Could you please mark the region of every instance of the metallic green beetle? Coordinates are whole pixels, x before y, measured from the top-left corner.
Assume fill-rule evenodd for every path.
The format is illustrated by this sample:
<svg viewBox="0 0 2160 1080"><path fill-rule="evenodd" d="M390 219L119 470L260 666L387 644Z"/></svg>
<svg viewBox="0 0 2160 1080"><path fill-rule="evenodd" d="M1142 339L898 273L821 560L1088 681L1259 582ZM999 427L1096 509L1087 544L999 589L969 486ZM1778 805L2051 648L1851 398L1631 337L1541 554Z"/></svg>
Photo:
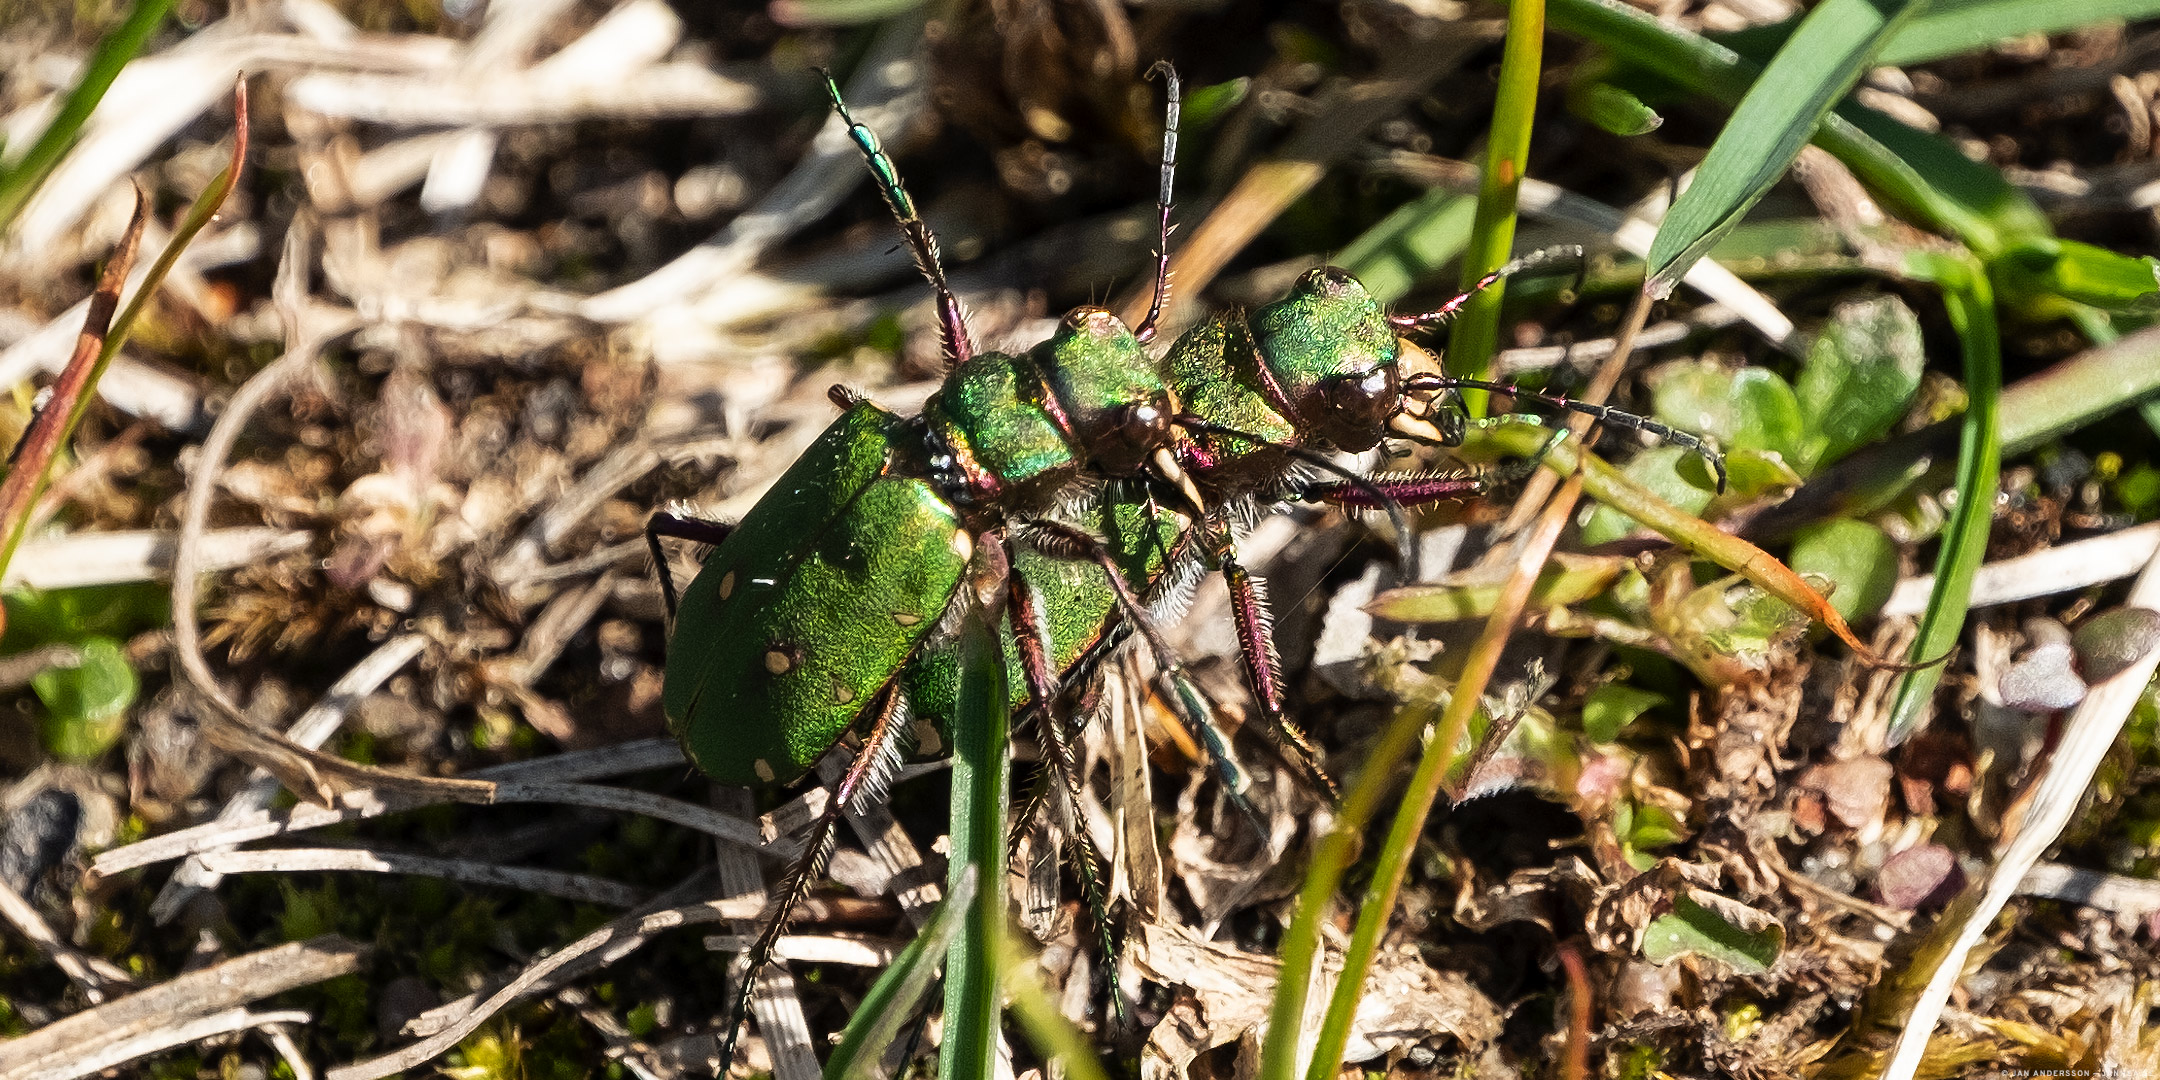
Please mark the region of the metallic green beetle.
<svg viewBox="0 0 2160 1080"><path fill-rule="evenodd" d="M1248 315L1224 314L1179 339L1159 364L1145 352L1167 295L1167 239L1177 111L1177 77L1163 65L1169 88L1154 304L1137 331L1102 309L1076 309L1051 338L1022 354L976 353L930 234L871 131L853 120L830 78L826 86L935 295L950 373L917 419L905 420L835 389L843 414L734 528L661 513L647 529L675 617L664 691L665 713L694 763L718 780L741 785L794 782L853 728L863 742L775 901L764 930L747 953L727 1039L730 1051L746 1012L752 976L833 848L842 814L872 793L903 745L941 740L959 670L950 631L985 593L999 598L1011 701L1032 707L1068 812L1077 815L1080 784L1067 722L1055 709L1065 680L1084 674L1131 630L1148 640L1174 712L1210 750L1233 796L1242 799L1243 776L1155 625L1178 614L1201 570L1219 569L1229 582L1247 674L1271 727L1285 735L1291 757L1328 786L1311 747L1282 719L1280 683L1261 583L1238 564L1232 536L1257 505L1297 496L1386 509L1479 493L1483 480L1462 474L1367 479L1347 473L1316 450L1366 451L1391 433L1450 446L1461 441L1465 418L1446 396L1470 386L1517 393L1503 385L1399 371L1396 333L1445 321L1469 294L1425 316L1387 316L1350 274L1328 268L1307 273L1285 299ZM663 534L716 544L676 609L658 540ZM1692 437L1607 408L1525 393L1549 403L1654 431L1710 452ZM1073 831L1091 910L1103 907L1086 830ZM1346 479L1292 484L1299 462ZM1478 287L1540 260L1505 267Z"/></svg>

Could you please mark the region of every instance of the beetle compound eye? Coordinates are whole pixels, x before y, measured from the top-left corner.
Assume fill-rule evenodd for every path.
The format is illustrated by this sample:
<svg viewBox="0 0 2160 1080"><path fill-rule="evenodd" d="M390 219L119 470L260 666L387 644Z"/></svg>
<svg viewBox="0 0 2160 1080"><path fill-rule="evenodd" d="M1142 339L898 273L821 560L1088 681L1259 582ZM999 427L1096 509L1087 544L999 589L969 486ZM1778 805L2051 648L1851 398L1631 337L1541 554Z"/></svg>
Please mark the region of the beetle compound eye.
<svg viewBox="0 0 2160 1080"><path fill-rule="evenodd" d="M1312 414L1313 425L1329 442L1346 451L1357 452L1370 448L1381 439L1388 419L1399 409L1402 400L1397 375L1392 366L1381 366L1361 374L1339 376L1322 381L1317 388L1321 407Z"/></svg>

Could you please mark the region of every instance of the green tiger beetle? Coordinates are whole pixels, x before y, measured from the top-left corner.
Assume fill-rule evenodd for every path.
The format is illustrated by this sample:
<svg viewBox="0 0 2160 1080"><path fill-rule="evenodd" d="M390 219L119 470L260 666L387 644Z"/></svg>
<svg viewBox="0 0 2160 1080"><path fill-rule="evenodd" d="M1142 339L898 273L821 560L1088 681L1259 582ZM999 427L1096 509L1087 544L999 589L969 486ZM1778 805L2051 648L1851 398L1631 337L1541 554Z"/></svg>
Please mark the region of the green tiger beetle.
<svg viewBox="0 0 2160 1080"><path fill-rule="evenodd" d="M907 744L936 752L958 680L957 619L991 618L1004 639L1010 700L1033 713L1063 807L1077 823L1081 782L1063 690L1076 685L1121 641L1136 633L1148 645L1172 713L1204 747L1240 807L1248 781L1158 627L1180 614L1205 571L1226 576L1246 678L1286 756L1332 795L1316 751L1287 720L1263 584L1238 562L1233 534L1268 506L1295 499L1386 511L1401 520L1404 507L1481 495L1491 481L1475 471L1362 477L1323 454L1366 452L1390 437L1459 446L1471 421L1454 394L1485 388L1656 434L1703 454L1724 486L1723 462L1700 438L1632 414L1496 383L1402 370L1397 335L1442 325L1473 295L1501 278L1581 251L1544 251L1509 264L1431 313L1389 316L1348 272L1326 267L1303 275L1284 299L1249 313L1225 312L1179 338L1159 361L1147 353L1169 293L1168 248L1180 94L1175 70L1157 63L1168 89L1152 307L1137 328L1096 307L1071 311L1050 339L1020 354L977 353L932 235L872 131L854 120L830 76L825 86L933 292L949 374L918 417L906 420L835 386L840 416L735 526L662 512L646 528L673 622L665 675L664 712L694 765L724 784L793 784L853 729L861 743L742 961L722 1059L731 1060L756 974L835 847L842 814L875 801ZM664 536L714 545L678 603L659 540ZM1084 828L1074 828L1075 863L1099 928L1107 922L1098 860Z"/></svg>

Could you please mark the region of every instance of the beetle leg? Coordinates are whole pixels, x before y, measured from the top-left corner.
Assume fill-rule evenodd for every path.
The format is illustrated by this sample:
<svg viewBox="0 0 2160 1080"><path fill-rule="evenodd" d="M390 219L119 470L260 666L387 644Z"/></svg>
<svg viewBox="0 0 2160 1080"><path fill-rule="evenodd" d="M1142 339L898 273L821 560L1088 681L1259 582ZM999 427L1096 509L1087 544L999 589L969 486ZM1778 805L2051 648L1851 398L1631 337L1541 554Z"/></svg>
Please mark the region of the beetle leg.
<svg viewBox="0 0 2160 1080"><path fill-rule="evenodd" d="M660 541L663 536L717 546L735 529L733 524L682 515L667 511L655 511L648 520L644 531L662 589L668 617L671 622L676 613L679 596Z"/></svg>
<svg viewBox="0 0 2160 1080"><path fill-rule="evenodd" d="M1251 687L1269 729L1280 739L1286 755L1331 802L1339 801L1339 789L1320 763L1320 754L1302 730L1283 715L1279 656L1275 647L1264 581L1251 575L1236 558L1234 547L1225 541L1219 559L1229 592L1241 657Z"/></svg>
<svg viewBox="0 0 2160 1080"><path fill-rule="evenodd" d="M896 761L906 725L906 705L896 680L883 689L863 745L832 794L828 805L812 828L803 851L785 875L779 890L770 896L759 936L737 961L737 991L727 1019L720 1061L732 1063L734 1050L749 1012L758 972L770 958L794 911L818 880L837 845L838 831L845 813L866 799L880 795Z"/></svg>
<svg viewBox="0 0 2160 1080"><path fill-rule="evenodd" d="M1191 679L1157 623L1122 574L1113 557L1099 539L1064 522L1038 519L1027 522L1038 547L1051 554L1094 561L1103 569L1118 598L1120 611L1147 643L1157 667L1157 677L1163 685L1165 699L1180 722L1206 750L1230 798L1264 839L1270 832L1247 796L1252 780L1235 759L1228 738L1212 720L1212 706Z"/></svg>
<svg viewBox="0 0 2160 1080"><path fill-rule="evenodd" d="M1037 725L1069 812L1069 833L1087 907L1097 926L1104 957L1110 963L1112 999L1116 1001L1115 944L1104 871L1106 866L1086 826L1079 762L1072 741L1073 732L1056 707L1060 692L1050 655L1048 631L1036 592L1021 574L1009 574L1007 615L1015 638L1017 657L1033 700L1042 704L1036 711Z"/></svg>
<svg viewBox="0 0 2160 1080"><path fill-rule="evenodd" d="M1351 509L1370 510L1384 509L1388 501L1402 507L1424 506L1443 501L1478 497L1493 487L1492 481L1481 471L1464 471L1421 474L1372 476L1357 484L1341 481L1316 481L1300 485L1288 495L1299 501L1327 504Z"/></svg>

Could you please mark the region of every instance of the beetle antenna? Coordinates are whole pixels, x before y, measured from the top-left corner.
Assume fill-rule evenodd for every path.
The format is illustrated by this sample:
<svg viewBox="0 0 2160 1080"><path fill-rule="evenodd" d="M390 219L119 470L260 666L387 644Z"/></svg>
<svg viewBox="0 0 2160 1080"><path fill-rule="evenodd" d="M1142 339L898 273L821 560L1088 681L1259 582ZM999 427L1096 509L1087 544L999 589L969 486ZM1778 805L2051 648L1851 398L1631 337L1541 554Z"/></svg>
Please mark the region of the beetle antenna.
<svg viewBox="0 0 2160 1080"><path fill-rule="evenodd" d="M1537 250L1513 260L1480 278L1468 288L1430 312L1414 315L1392 315L1387 317L1390 325L1404 333L1443 325L1452 320L1471 299L1508 278L1564 260L1576 262L1579 276L1585 257L1585 249L1579 245L1563 245Z"/></svg>
<svg viewBox="0 0 2160 1080"><path fill-rule="evenodd" d="M1168 245L1172 227L1171 221L1173 182L1176 166L1176 153L1181 107L1181 84L1175 68L1166 60L1158 60L1147 73L1150 78L1159 72L1165 79L1167 101L1162 152L1160 162L1160 182L1158 200L1158 244L1152 302L1147 315L1133 333L1142 344L1150 342L1156 334L1159 319L1168 300L1170 278Z"/></svg>

